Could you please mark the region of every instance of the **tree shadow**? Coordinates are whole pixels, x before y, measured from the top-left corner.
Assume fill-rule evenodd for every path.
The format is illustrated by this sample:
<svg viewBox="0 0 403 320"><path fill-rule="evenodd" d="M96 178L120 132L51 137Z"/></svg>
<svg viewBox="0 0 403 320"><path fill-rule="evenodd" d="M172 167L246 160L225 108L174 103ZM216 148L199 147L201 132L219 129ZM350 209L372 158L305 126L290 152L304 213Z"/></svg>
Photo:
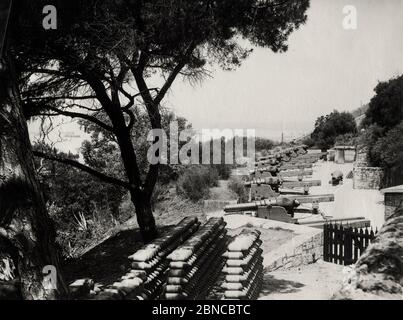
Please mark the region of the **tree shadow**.
<svg viewBox="0 0 403 320"><path fill-rule="evenodd" d="M75 280L83 278L91 278L97 283L104 285L109 285L116 281L131 269L131 261L127 258L143 246L140 232L138 228L132 228L119 231L110 237L100 243L85 253L81 257L66 260L63 267L65 278L67 283L71 283ZM170 227L160 227L159 231L161 235L167 231Z"/></svg>
<svg viewBox="0 0 403 320"><path fill-rule="evenodd" d="M139 229L131 229L118 232L79 257L67 260L63 267L66 280L69 283L77 279L84 278L91 278L96 282L105 285L111 284L117 279L130 269L130 263L128 256L132 254L136 251L143 245L140 234Z"/></svg>
<svg viewBox="0 0 403 320"><path fill-rule="evenodd" d="M275 293L291 293L299 291L299 290L306 285L303 284L298 282L290 281L282 279L276 279L273 275L266 273L263 278L262 288L260 294L260 296L264 296Z"/></svg>
<svg viewBox="0 0 403 320"><path fill-rule="evenodd" d="M2 281L0 279L0 301L3 300L21 300L22 298L20 290L20 284L18 280Z"/></svg>

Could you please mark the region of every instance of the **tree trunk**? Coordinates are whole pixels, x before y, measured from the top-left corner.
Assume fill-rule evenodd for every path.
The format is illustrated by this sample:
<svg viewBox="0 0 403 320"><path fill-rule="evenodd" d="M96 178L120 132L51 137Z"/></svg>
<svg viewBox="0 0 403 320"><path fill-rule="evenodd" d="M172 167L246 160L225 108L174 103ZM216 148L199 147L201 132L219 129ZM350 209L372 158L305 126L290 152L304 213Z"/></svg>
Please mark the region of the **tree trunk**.
<svg viewBox="0 0 403 320"><path fill-rule="evenodd" d="M12 251L17 253L9 263L13 263L20 283L22 298L27 299L51 299L62 297L68 292L63 279L54 243L55 235L53 224L47 213L44 200L35 175L33 157L26 121L23 115L18 91L11 62L4 63L0 62L0 242L8 244L7 254L11 256ZM45 266L54 266L56 273L50 278L57 281L56 288L45 281L51 279L43 276L47 273Z"/></svg>
<svg viewBox="0 0 403 320"><path fill-rule="evenodd" d="M131 198L136 210L136 215L140 230L144 243L147 243L153 240L158 236L158 232L156 226L151 206L151 200L150 202L151 197L147 195L140 191L135 192L131 192Z"/></svg>

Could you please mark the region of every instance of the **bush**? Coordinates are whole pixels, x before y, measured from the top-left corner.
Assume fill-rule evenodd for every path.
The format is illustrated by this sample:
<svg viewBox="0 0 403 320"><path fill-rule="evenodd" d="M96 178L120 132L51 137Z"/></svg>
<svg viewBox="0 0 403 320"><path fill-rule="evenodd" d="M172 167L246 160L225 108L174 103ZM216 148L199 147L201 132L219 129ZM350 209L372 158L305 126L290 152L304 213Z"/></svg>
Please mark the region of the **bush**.
<svg viewBox="0 0 403 320"><path fill-rule="evenodd" d="M255 149L256 151L271 150L276 144L276 143L269 139L265 138L257 137L255 140Z"/></svg>
<svg viewBox="0 0 403 320"><path fill-rule="evenodd" d="M190 166L181 173L177 182L177 193L183 195L193 201L198 201L204 198L208 197L210 187L218 186L218 180L219 176L216 168L209 166Z"/></svg>
<svg viewBox="0 0 403 320"><path fill-rule="evenodd" d="M358 138L357 134L349 133L341 135L340 135L335 138L335 145L350 146L355 146L357 143L357 138Z"/></svg>
<svg viewBox="0 0 403 320"><path fill-rule="evenodd" d="M339 112L335 110L331 113L325 116L322 116L317 119L315 124L315 128L311 136L316 146L323 150L326 150L334 146L336 137L340 135L349 134L347 133L355 134L357 133L357 129L355 120L351 114L346 112Z"/></svg>
<svg viewBox="0 0 403 320"><path fill-rule="evenodd" d="M368 154L369 164L376 167L381 165L381 157L379 151L373 148L377 143L377 141L385 135L385 130L382 128L376 125L372 125L362 131L361 135L359 136L358 143L360 144L368 147Z"/></svg>
<svg viewBox="0 0 403 320"><path fill-rule="evenodd" d="M371 100L362 123L365 128L372 124L375 124L387 130L389 130L398 125L403 119L403 108L402 104L403 94L403 76L398 76L400 77L390 79L389 81L378 83L374 90L376 94Z"/></svg>
<svg viewBox="0 0 403 320"><path fill-rule="evenodd" d="M371 149L371 156L377 160L379 165L385 168L403 168L403 121L394 128L387 132L385 136L377 140Z"/></svg>
<svg viewBox="0 0 403 320"><path fill-rule="evenodd" d="M315 146L315 141L310 137L312 136L308 136L306 137L301 141L302 143L303 144L308 146L308 148L311 148Z"/></svg>
<svg viewBox="0 0 403 320"><path fill-rule="evenodd" d="M231 173L231 169L235 166L231 165L223 164L219 164L217 165L213 165L213 166L216 170L220 179L227 180L229 179Z"/></svg>
<svg viewBox="0 0 403 320"><path fill-rule="evenodd" d="M231 177L228 184L228 188L238 196L239 202L241 202L242 203L247 201L248 199L248 194L244 184L243 180L238 177Z"/></svg>
<svg viewBox="0 0 403 320"><path fill-rule="evenodd" d="M63 258L79 257L83 252L83 251L95 244L100 242L110 231L120 223L117 219L107 211L99 208L94 208L92 215L77 214L72 217L70 221L65 221L59 218L64 209L53 204L49 204L48 207L48 211L55 224L56 232L56 243L60 251Z"/></svg>

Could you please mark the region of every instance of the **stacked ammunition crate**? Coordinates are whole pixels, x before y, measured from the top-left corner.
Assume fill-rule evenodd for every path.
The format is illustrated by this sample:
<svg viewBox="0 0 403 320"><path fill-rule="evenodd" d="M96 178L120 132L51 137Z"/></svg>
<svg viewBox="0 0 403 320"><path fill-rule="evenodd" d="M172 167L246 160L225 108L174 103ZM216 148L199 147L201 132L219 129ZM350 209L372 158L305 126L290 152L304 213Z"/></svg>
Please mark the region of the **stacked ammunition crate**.
<svg viewBox="0 0 403 320"><path fill-rule="evenodd" d="M215 283L224 265L225 260L222 255L226 248L227 241L225 225L227 225L222 218L211 218L189 239L167 257L169 261L169 267L167 283L164 295L166 299L173 300L185 300L201 299L205 298Z"/></svg>
<svg viewBox="0 0 403 320"><path fill-rule="evenodd" d="M223 270L225 277L222 287L225 290L224 295L225 299L254 300L258 298L263 278L263 262L260 235L260 231L245 229L231 241L224 255L226 259L226 264Z"/></svg>
<svg viewBox="0 0 403 320"><path fill-rule="evenodd" d="M160 298L163 291L163 287L167 280L168 263L167 256L190 237L199 228L200 224L196 218L185 218L167 233L161 237L144 246L128 258L132 261L132 269L118 281L109 286L96 295L94 299L156 299Z"/></svg>

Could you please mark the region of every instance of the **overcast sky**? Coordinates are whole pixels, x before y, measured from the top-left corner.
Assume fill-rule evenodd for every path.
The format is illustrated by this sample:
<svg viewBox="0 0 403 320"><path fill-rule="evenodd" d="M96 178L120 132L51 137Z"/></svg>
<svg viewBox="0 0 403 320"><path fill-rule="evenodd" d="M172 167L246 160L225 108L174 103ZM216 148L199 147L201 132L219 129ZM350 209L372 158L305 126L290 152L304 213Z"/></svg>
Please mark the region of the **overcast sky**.
<svg viewBox="0 0 403 320"><path fill-rule="evenodd" d="M351 111L368 102L373 95L373 89L379 81L383 81L403 73L403 0L311 0L307 23L289 37L289 49L287 53L275 54L267 49L256 49L238 70L229 72L214 70L213 77L195 86L178 79L167 97L165 105L171 108L177 113L187 118L196 129L209 128L256 129L258 135L280 140L282 130L287 137L302 135L312 130L316 117L330 112L334 109ZM342 23L344 18L343 9L347 5L354 5L357 10L357 30L345 30ZM63 146L58 144L59 148L76 150L81 142L81 138L71 137ZM70 133L76 129L71 125L66 130Z"/></svg>
<svg viewBox="0 0 403 320"><path fill-rule="evenodd" d="M208 79L200 85L193 87L181 81L176 83L168 98L168 105L191 121L196 128L210 127L215 128L255 128L262 135L279 139L283 130L289 133L310 132L316 118L333 110L352 110L369 101L373 94L373 89L378 82L403 73L403 0L362 0L358 1L346 0L311 0L307 23L289 37L289 49L287 53L276 54L266 49L256 49L240 69L230 72L217 70L214 74L214 79ZM344 30L342 23L344 16L342 8L347 5L354 5L357 10L357 30Z"/></svg>

